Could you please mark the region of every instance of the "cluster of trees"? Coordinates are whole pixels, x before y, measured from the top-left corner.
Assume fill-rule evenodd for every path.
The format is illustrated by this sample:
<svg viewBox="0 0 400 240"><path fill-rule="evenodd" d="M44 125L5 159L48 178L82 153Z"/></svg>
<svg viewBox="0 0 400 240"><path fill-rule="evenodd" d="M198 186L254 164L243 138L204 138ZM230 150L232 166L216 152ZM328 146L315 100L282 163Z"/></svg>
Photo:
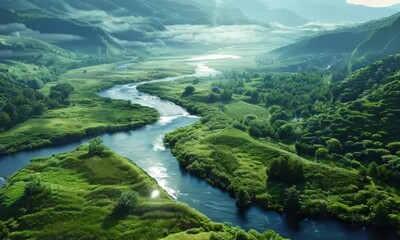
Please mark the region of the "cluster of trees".
<svg viewBox="0 0 400 240"><path fill-rule="evenodd" d="M74 90L74 89L71 84L66 83L62 83L64 84L59 84L50 88L50 91L48 104L49 108L57 108L64 107L70 105L70 103L68 100L70 95Z"/></svg>
<svg viewBox="0 0 400 240"><path fill-rule="evenodd" d="M305 179L304 174L303 164L299 160L293 159L287 156L281 156L274 159L267 170L267 175L269 180L274 181L284 182L290 185L297 185L303 183Z"/></svg>
<svg viewBox="0 0 400 240"><path fill-rule="evenodd" d="M25 121L32 116L42 114L45 109L46 105L46 97L41 93L29 87L18 85L11 86L4 81L0 80L0 92L2 92L2 95L0 95L0 130L4 130L9 128L17 124Z"/></svg>
<svg viewBox="0 0 400 240"><path fill-rule="evenodd" d="M323 112L312 117L304 123L305 134L302 135L296 146L299 154L314 156L318 159L329 158L348 167L354 167L364 175L368 175L389 184L397 186L400 184L400 155L397 141L400 136L400 110L398 106L400 99L400 81L395 73L399 69L400 57L390 57L358 71L333 86L334 98L338 100ZM367 169L370 163L377 163L379 168L371 174ZM354 164L355 160L362 164Z"/></svg>
<svg viewBox="0 0 400 240"><path fill-rule="evenodd" d="M52 87L49 96L46 96L30 87L22 85L13 85L5 81L0 80L0 89L3 94L0 97L0 130L6 130L17 124L24 122L33 116L41 115L47 108L57 108L69 105L68 97L73 90L72 86L68 84L62 84Z"/></svg>
<svg viewBox="0 0 400 240"><path fill-rule="evenodd" d="M222 89L216 86L211 89L211 94L210 92L207 98L210 103L218 101L229 101L232 99L233 95L233 93L231 89L229 88Z"/></svg>
<svg viewBox="0 0 400 240"><path fill-rule="evenodd" d="M39 91L45 84L55 79L55 73L44 67L35 67L30 70L21 70L25 74L16 73L6 68L0 68L0 130L6 130L14 126L27 120L33 116L41 115L47 108L55 108L69 105L68 99L69 95L73 90L72 86L68 84L62 84L52 87L50 95L46 96Z"/></svg>
<svg viewBox="0 0 400 240"><path fill-rule="evenodd" d="M263 84L257 87L262 102L264 102L266 107L278 106L286 110L289 116L297 118L299 117L308 118L312 115L321 112L320 103L324 103L328 101L332 98L332 94L330 90L330 80L317 74L297 73L299 74L277 74L273 75L267 74L264 78Z"/></svg>

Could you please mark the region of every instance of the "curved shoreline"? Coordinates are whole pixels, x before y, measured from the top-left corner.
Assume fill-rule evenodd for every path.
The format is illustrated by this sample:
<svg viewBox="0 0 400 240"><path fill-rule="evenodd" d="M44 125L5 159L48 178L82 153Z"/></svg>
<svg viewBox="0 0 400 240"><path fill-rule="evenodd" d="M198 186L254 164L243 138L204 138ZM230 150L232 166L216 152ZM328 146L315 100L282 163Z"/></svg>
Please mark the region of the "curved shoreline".
<svg viewBox="0 0 400 240"><path fill-rule="evenodd" d="M294 230L287 227L284 222L285 217L275 212L268 212L262 211L254 207L250 208L248 213L237 213L234 203L234 199L228 196L228 192L217 196L213 195L219 191L210 188L210 186L205 180L194 180L198 177L188 176L187 171L183 172L169 172L170 175L177 174L181 174L185 180L194 181L200 181L193 184L201 184L202 188L192 189L196 195L192 197L186 192L178 192L172 193L179 196L179 201L184 202L195 208L200 206L204 210L200 210L204 215L216 216L224 222L231 222L235 224L243 226L243 228L276 228L284 236L302 234L307 234L306 231L314 231L313 229L320 226L314 226L319 224L329 228L332 226L337 229L339 223L335 220L329 220L321 219L316 222L311 219L307 219L302 222L301 230ZM102 135L108 144L114 144L113 148L117 147L121 150L115 152L126 154L136 154L131 152L132 144L124 140L128 138L136 145L141 142L134 142L142 136L147 137L146 129L151 128L163 127L165 123L159 120L158 122L148 125L144 128L133 131ZM147 172L154 178L156 178L161 186L166 187L165 182L171 181L165 176L170 169L162 169L157 163L147 159L141 159L148 162L155 167L154 172L150 172L142 164L141 168ZM146 146L158 153L162 152L168 155L168 160L172 160L172 153L167 149L159 148L153 149L154 145ZM316 232L310 236L316 237L311 239L321 239ZM189 77L194 75L184 75L174 79L181 79L185 77ZM135 85L134 83L121 86L131 87ZM162 79L151 82L160 82L168 80ZM176 126L174 125L169 128L174 131ZM182 115L181 119L186 119L187 115ZM182 190L184 186L179 186L177 190ZM137 160L143 157L134 155ZM205 197L204 202L197 200ZM136 84L141 86L147 82ZM160 136L159 133L155 133L157 138ZM137 135L138 132L142 132L142 135ZM188 109L189 112L193 112L193 110ZM360 235L358 230L356 236ZM216 201L210 203L210 200ZM142 146L134 146L139 148ZM199 194L200 190L203 194ZM154 174L160 174L157 176Z"/></svg>

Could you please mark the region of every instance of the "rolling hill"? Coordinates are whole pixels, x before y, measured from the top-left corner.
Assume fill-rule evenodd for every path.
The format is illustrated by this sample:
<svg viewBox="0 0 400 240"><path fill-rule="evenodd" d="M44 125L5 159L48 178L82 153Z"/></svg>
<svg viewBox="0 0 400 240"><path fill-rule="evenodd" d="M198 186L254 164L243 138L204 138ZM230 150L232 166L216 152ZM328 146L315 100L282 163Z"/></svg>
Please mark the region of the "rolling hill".
<svg viewBox="0 0 400 240"><path fill-rule="evenodd" d="M286 8L312 21L317 21L339 23L348 23L363 22L375 19L386 17L397 12L395 8L375 8L359 5L355 5L347 3L346 0L333 0L329 1L311 0L282 0L278 1L272 0L262 0L267 5L276 8Z"/></svg>
<svg viewBox="0 0 400 240"><path fill-rule="evenodd" d="M301 40L293 44L273 50L271 54L279 58L285 58L302 57L325 54L326 55L335 55L344 54L351 55L353 59L371 61L393 54L400 52L399 38L400 30L400 14L396 14L386 18L368 22L354 27L340 28L341 29L326 32L310 37Z"/></svg>
<svg viewBox="0 0 400 240"><path fill-rule="evenodd" d="M231 15L232 11L214 11L205 6L189 2L156 0L118 0L114 1L102 0L63 0L59 1L39 0L5 0L0 2L0 34L7 35L3 32L18 33L24 36L38 38L68 49L96 53L100 48L102 52L109 51L117 54L119 49L135 46L135 42L143 42L147 43L155 41L157 32L166 30L165 26L186 24L211 26L250 23L252 22L240 13ZM16 29L14 24L20 24Z"/></svg>

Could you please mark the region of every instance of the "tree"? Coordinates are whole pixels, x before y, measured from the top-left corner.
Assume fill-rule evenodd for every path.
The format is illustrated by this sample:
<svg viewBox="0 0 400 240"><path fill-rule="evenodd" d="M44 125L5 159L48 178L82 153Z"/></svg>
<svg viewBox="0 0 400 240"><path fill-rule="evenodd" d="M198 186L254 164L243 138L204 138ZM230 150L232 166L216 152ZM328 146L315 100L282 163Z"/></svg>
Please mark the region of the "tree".
<svg viewBox="0 0 400 240"><path fill-rule="evenodd" d="M341 150L341 145L340 141L334 138L330 138L332 139L327 140L327 146L329 150L331 153L335 153Z"/></svg>
<svg viewBox="0 0 400 240"><path fill-rule="evenodd" d="M221 95L221 99L225 101L227 101L231 100L233 95L232 90L228 89L224 89Z"/></svg>
<svg viewBox="0 0 400 240"><path fill-rule="evenodd" d="M300 192L295 188L297 187L293 186L287 189L286 188L284 203L285 210L286 214L293 216L298 215L300 212L301 205L300 198Z"/></svg>
<svg viewBox="0 0 400 240"><path fill-rule="evenodd" d="M368 167L368 171L367 172L369 176L376 177L378 176L378 166L376 162L371 162Z"/></svg>
<svg viewBox="0 0 400 240"><path fill-rule="evenodd" d="M192 86L187 86L184 91L182 95L183 96L188 96L192 95L195 91L195 88Z"/></svg>
<svg viewBox="0 0 400 240"><path fill-rule="evenodd" d="M123 192L118 199L116 209L117 212L122 213L126 213L130 214L138 202L138 194L137 196L136 192L130 191L125 191L127 192Z"/></svg>
<svg viewBox="0 0 400 240"><path fill-rule="evenodd" d="M389 219L390 210L387 203L380 201L373 210L371 214L371 219L372 223L378 226L385 226L389 224L390 224L390 217Z"/></svg>
<svg viewBox="0 0 400 240"><path fill-rule="evenodd" d="M212 90L212 92L219 94L221 93L221 89L218 87L213 87Z"/></svg>
<svg viewBox="0 0 400 240"><path fill-rule="evenodd" d="M240 230L236 233L235 240L247 240L249 239L245 231L241 230Z"/></svg>
<svg viewBox="0 0 400 240"><path fill-rule="evenodd" d="M251 203L251 198L249 194L244 188L240 188L237 194L236 195L236 205L241 208L243 208L248 207Z"/></svg>
<svg viewBox="0 0 400 240"><path fill-rule="evenodd" d="M316 159L326 159L328 157L329 153L328 149L324 148L319 148L316 152Z"/></svg>
<svg viewBox="0 0 400 240"><path fill-rule="evenodd" d="M8 228L3 221L0 221L0 239L6 239L6 237L7 237L9 233L9 229Z"/></svg>
<svg viewBox="0 0 400 240"><path fill-rule="evenodd" d="M286 124L282 126L278 129L278 134L280 138L280 139L284 139L293 137L294 133L294 129L292 124L288 123L290 124Z"/></svg>
<svg viewBox="0 0 400 240"><path fill-rule="evenodd" d="M251 94L251 102L255 104L259 103L260 99L259 93L257 91L253 91Z"/></svg>
<svg viewBox="0 0 400 240"><path fill-rule="evenodd" d="M103 145L103 140L99 137L97 137L89 141L89 145L88 152L90 155L101 155L105 149L106 148L104 144Z"/></svg>
<svg viewBox="0 0 400 240"><path fill-rule="evenodd" d="M67 83L62 83L64 84L59 84L50 88L51 91L56 91L60 93L65 99L69 97L70 93L71 93L75 90L74 89L72 85Z"/></svg>
<svg viewBox="0 0 400 240"><path fill-rule="evenodd" d="M11 119L8 114L8 113L1 111L0 112L0 128L4 128L8 126L11 120Z"/></svg>
<svg viewBox="0 0 400 240"><path fill-rule="evenodd" d="M33 179L29 181L25 187L24 192L24 196L25 200L24 201L26 209L30 212L32 212L38 208L48 203L51 199L51 189L43 183L40 179L34 178Z"/></svg>

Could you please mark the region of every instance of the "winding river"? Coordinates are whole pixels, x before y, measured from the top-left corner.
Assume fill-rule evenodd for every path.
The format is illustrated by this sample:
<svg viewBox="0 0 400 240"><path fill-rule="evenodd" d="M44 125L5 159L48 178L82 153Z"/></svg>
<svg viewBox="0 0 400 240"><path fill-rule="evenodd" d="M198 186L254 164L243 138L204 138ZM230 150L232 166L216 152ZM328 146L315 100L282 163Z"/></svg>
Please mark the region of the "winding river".
<svg viewBox="0 0 400 240"><path fill-rule="evenodd" d="M133 160L140 167L146 171L176 200L187 204L203 213L212 220L218 222L228 222L246 229L255 229L262 232L266 229L272 229L278 232L283 236L293 239L304 239L308 240L319 239L334 240L339 239L344 240L397 239L391 232L385 237L382 232L375 232L366 228L352 228L332 219L320 219L316 220L306 219L295 226L287 224L285 216L273 211L265 211L257 207L251 207L245 212L238 211L233 198L227 193L212 187L206 182L187 173L180 168L178 162L167 148L163 145L163 136L168 133L180 127L191 125L200 119L196 116L190 115L185 109L170 102L148 94L142 93L137 90L138 85L147 84L141 83L117 86L98 94L107 98L129 100L133 103L151 107L157 109L160 113L161 117L158 122L139 129L111 134L105 134L101 136L107 146L117 153ZM5 178L29 164L29 159L41 156L45 157L72 150L79 145L88 141L88 138L77 142L58 147L49 147L27 152L18 153L0 158L0 188L5 182ZM188 63L197 65L196 74L155 80L151 82L171 81L190 76L202 77L215 75L217 71L206 66L208 61L239 58L236 56L215 54L213 55L201 56L188 59Z"/></svg>

